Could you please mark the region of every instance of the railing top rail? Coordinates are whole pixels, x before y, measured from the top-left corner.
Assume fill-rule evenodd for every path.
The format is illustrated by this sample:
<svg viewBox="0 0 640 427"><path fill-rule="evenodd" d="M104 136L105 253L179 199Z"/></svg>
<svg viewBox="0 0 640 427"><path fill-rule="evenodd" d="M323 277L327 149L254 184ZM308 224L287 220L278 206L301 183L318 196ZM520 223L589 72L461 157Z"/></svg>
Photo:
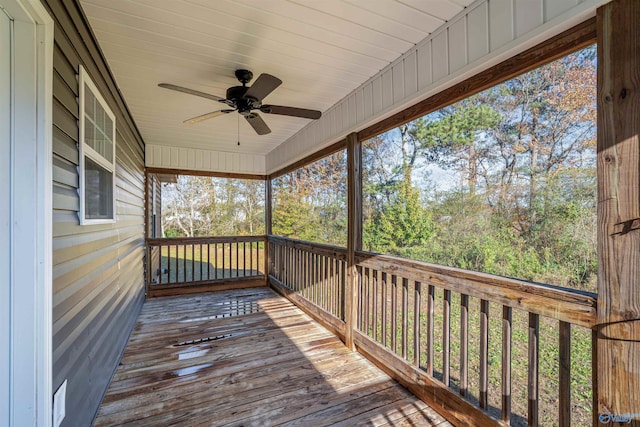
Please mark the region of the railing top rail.
<svg viewBox="0 0 640 427"><path fill-rule="evenodd" d="M596 322L597 295L589 292L559 287L445 266L362 251L356 251L356 262L360 265L428 284L432 284L440 287L508 306L586 327L593 327Z"/></svg>
<svg viewBox="0 0 640 427"><path fill-rule="evenodd" d="M147 238L146 240L147 244L154 246L165 245L195 244L218 243L254 242L262 242L267 240L266 235L258 235L256 236L213 236L191 237L167 238Z"/></svg>
<svg viewBox="0 0 640 427"><path fill-rule="evenodd" d="M347 248L333 245L305 241L294 239L278 236L269 235L268 237L269 241L285 246L316 253L332 257L343 260L346 259Z"/></svg>

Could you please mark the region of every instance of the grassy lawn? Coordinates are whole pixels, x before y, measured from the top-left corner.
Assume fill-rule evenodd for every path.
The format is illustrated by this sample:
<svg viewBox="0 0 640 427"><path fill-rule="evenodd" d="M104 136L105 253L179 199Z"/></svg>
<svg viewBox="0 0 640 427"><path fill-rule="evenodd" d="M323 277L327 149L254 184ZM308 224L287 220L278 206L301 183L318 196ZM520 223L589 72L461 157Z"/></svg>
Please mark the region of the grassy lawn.
<svg viewBox="0 0 640 427"><path fill-rule="evenodd" d="M160 277L160 284L206 281L233 278L253 277L264 274L264 248L263 243L252 243L248 243L218 244L214 244L166 246L162 247L159 261L162 273Z"/></svg>

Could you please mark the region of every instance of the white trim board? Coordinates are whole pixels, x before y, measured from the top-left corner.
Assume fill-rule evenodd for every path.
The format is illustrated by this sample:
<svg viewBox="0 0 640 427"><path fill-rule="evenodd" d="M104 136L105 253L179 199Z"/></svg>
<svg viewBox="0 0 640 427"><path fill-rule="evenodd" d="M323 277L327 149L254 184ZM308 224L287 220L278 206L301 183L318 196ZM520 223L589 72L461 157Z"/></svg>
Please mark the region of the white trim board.
<svg viewBox="0 0 640 427"><path fill-rule="evenodd" d="M52 120L53 21L39 0L0 0L0 6L11 19L9 102L9 138L0 145L8 169L3 172L1 203L7 206L0 221L7 238L6 250L0 250L1 263L8 268L3 274L2 291L9 299L0 316L0 383L4 389L0 394L0 426L50 426L52 422L51 396L52 372L51 320L52 316ZM7 97L6 92L0 102L5 103Z"/></svg>

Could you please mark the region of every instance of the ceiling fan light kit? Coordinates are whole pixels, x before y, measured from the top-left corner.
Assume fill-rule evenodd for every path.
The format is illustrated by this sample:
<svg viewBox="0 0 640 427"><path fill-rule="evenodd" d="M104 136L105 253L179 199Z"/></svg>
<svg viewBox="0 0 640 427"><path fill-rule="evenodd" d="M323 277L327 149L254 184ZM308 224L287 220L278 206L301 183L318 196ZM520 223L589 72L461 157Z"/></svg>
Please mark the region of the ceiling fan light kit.
<svg viewBox="0 0 640 427"><path fill-rule="evenodd" d="M167 83L159 83L159 87L181 92L213 100L224 104L232 108L215 111L185 120L184 123L192 124L237 111L252 127L258 135L265 135L271 132L267 124L255 110L268 114L273 114L312 119L320 119L321 111L285 106L262 104L262 100L282 84L282 80L263 72L250 87L246 85L253 79L253 73L245 69L239 69L234 72L236 77L243 86L234 86L227 89L225 98L191 89Z"/></svg>

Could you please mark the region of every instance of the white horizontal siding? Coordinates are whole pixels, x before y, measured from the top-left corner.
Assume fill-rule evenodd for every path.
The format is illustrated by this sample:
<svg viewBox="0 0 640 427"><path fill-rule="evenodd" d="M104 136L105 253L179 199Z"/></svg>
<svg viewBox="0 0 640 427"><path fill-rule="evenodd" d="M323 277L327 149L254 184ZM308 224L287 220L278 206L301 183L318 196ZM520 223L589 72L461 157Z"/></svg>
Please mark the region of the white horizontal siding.
<svg viewBox="0 0 640 427"><path fill-rule="evenodd" d="M147 167L212 172L255 174L265 174L265 157L261 155L257 155L244 153L236 153L179 147L171 147L158 145L146 144L146 156L145 163Z"/></svg>
<svg viewBox="0 0 640 427"><path fill-rule="evenodd" d="M360 130L390 115L529 48L573 26L594 15L597 7L609 0L477 0L408 51L325 112L322 118L311 123L266 155L266 172L271 173L345 137L348 133Z"/></svg>

